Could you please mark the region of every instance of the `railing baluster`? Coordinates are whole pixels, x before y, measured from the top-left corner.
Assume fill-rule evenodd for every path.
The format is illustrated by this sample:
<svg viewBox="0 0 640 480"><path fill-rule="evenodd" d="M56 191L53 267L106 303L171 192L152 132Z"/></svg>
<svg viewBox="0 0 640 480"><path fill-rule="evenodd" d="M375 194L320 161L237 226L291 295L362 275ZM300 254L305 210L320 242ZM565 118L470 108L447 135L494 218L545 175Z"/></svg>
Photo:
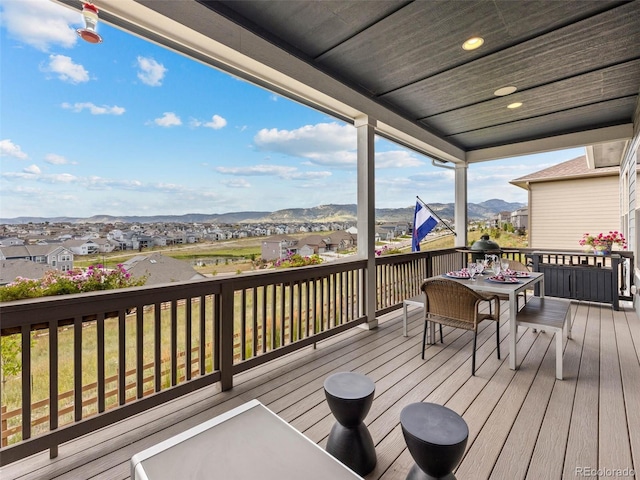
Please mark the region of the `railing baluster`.
<svg viewBox="0 0 640 480"><path fill-rule="evenodd" d="M82 418L82 399L83 401L82 387L82 319L79 315L74 318L74 384L74 420L78 423Z"/></svg>
<svg viewBox="0 0 640 480"><path fill-rule="evenodd" d="M222 357L221 348L221 335L222 313L222 294L218 294L213 297L213 337L212 341L214 356L214 361L213 366L214 371L219 371L221 368L221 355Z"/></svg>
<svg viewBox="0 0 640 480"><path fill-rule="evenodd" d="M341 321L339 313L337 292L339 275L338 273L331 273L332 285L332 293L333 315L332 317L333 321L333 326L341 325Z"/></svg>
<svg viewBox="0 0 640 480"><path fill-rule="evenodd" d="M258 331L259 325L258 327L257 304L257 287L253 287L252 290L253 295L252 296L253 301L252 310L252 317L253 327L252 331L253 339L252 356L256 356L258 351Z"/></svg>
<svg viewBox="0 0 640 480"><path fill-rule="evenodd" d="M136 360L136 383L137 387L136 398L142 398L144 395L144 387L143 383L144 371L144 326L144 309L143 305L139 304L136 307L136 353L137 351Z"/></svg>
<svg viewBox="0 0 640 480"><path fill-rule="evenodd" d="M241 353L240 351L242 361L246 359L246 327L247 329L246 320L246 296L246 289L243 289L241 293L241 320L240 335Z"/></svg>
<svg viewBox="0 0 640 480"><path fill-rule="evenodd" d="M221 389L224 391L231 389L233 385L234 329L234 291L231 284L224 284L222 286L220 307L221 305L220 320L221 329L219 341L220 349L220 367L221 379L220 377Z"/></svg>
<svg viewBox="0 0 640 480"><path fill-rule="evenodd" d="M262 287L262 321L262 353L265 353L267 350L267 332L268 334L267 325L267 306L268 286L266 285Z"/></svg>
<svg viewBox="0 0 640 480"><path fill-rule="evenodd" d="M59 403L58 399L59 379L58 328L58 320L51 320L49 323L49 409L49 427L51 431L56 430L59 424ZM58 455L58 444L50 446L49 453L50 458L56 458Z"/></svg>
<svg viewBox="0 0 640 480"><path fill-rule="evenodd" d="M279 284L280 298L280 341L279 346L283 346L286 344L285 339L285 319L287 310L286 307L286 299L288 288L288 284L284 283Z"/></svg>
<svg viewBox="0 0 640 480"><path fill-rule="evenodd" d="M162 304L158 302L154 304L154 388L156 393L162 390L162 367L161 344L162 337L161 330L161 316Z"/></svg>
<svg viewBox="0 0 640 480"><path fill-rule="evenodd" d="M185 316L185 377L186 381L191 380L192 366L191 362L192 356L192 297L185 298L185 305L186 309Z"/></svg>
<svg viewBox="0 0 640 480"><path fill-rule="evenodd" d="M118 316L118 401L119 405L125 405L126 401L126 316L125 318L126 310L120 309Z"/></svg>
<svg viewBox="0 0 640 480"><path fill-rule="evenodd" d="M31 331L30 326L25 324L21 328L21 351L22 371L22 439L25 440L31 438L31 374L32 370L31 361Z"/></svg>
<svg viewBox="0 0 640 480"><path fill-rule="evenodd" d="M310 319L311 311L310 306L311 308L310 295L310 284L308 279L304 281L305 289L305 323L306 333L305 337L309 338L310 334L310 329L311 323Z"/></svg>
<svg viewBox="0 0 640 480"><path fill-rule="evenodd" d="M295 314L296 310L295 308L297 299L297 294L299 283L297 282L291 282L289 288L289 314L288 318L289 330L289 343L292 343L300 339L300 331L299 326L295 320L296 316L299 320L300 316Z"/></svg>
<svg viewBox="0 0 640 480"><path fill-rule="evenodd" d="M171 345L170 349L171 361L171 386L177 385L178 381L178 352L177 331L178 327L177 322L177 300L173 299L171 302L170 316L170 339Z"/></svg>
<svg viewBox="0 0 640 480"><path fill-rule="evenodd" d="M203 376L206 374L206 309L206 296L202 295L199 300L200 308L200 335L199 339L200 343L199 360L199 367L200 375ZM244 301L243 304L244 307Z"/></svg>
<svg viewBox="0 0 640 480"><path fill-rule="evenodd" d="M97 380L98 412L101 413L105 411L105 346L105 316L103 312L98 314L97 323Z"/></svg>
<svg viewBox="0 0 640 480"><path fill-rule="evenodd" d="M296 284L296 288L295 290L296 294L297 310L297 315L295 319L295 323L297 326L297 333L296 340L304 339L303 328L303 310L302 293L303 283L299 281ZM293 321L293 315L292 318Z"/></svg>

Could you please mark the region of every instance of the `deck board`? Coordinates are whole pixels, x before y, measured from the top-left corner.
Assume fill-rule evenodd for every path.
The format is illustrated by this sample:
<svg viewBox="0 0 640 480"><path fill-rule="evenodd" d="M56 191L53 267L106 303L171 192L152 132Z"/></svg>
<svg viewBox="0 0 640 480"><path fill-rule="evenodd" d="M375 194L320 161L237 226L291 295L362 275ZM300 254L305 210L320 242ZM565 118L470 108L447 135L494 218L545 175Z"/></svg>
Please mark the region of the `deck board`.
<svg viewBox="0 0 640 480"><path fill-rule="evenodd" d="M366 480L403 480L414 463L405 445L399 421L400 412L408 403L426 401L441 403L461 414L469 424L470 436L464 458L455 473L459 480L502 479L574 478L578 467L638 470L640 454L640 400L639 321L629 303L616 313L607 305L574 302L572 306L572 339L564 343L564 381L555 380L555 343L552 335L523 328L518 329L518 355L522 362L519 370L513 371L508 368L508 310L505 302L500 329L502 359L496 357L495 324L485 321L478 334L477 376L471 377L472 333L445 327L444 343L426 346L424 362L420 357L423 323L419 309L409 310L409 337L402 336L402 309L382 316L376 330L357 328L302 350L235 376L233 390L222 393L216 384L59 447L59 457L50 461L46 452L5 467L0 473L1 479L129 479L129 460L133 454L254 398L256 398L322 447L334 421L321 388L327 376L338 371L358 371L372 378L377 385L373 405L365 421L375 441L378 463Z"/></svg>
<svg viewBox="0 0 640 480"><path fill-rule="evenodd" d="M613 310L606 311L601 311L601 352L606 353L600 355L600 405L599 428L600 441L599 456L599 466L603 469L631 468L631 460L629 436L619 434L627 430L625 409L616 335L613 320Z"/></svg>
<svg viewBox="0 0 640 480"><path fill-rule="evenodd" d="M576 474L576 466L592 467L598 464L598 410L600 373L599 369L600 347L600 309L592 305L579 306L577 315L585 315L586 329L577 381L575 400L571 416L571 421L566 452L564 460L563 478L574 478Z"/></svg>
<svg viewBox="0 0 640 480"><path fill-rule="evenodd" d="M528 467L524 478L534 480L545 478L553 479L562 477L563 463L567 442L573 404L575 396L582 347L584 340L586 321L586 315L577 316L577 308L572 306L572 339L565 343L563 372L564 380L560 381L556 380L554 384Z"/></svg>
<svg viewBox="0 0 640 480"><path fill-rule="evenodd" d="M628 466L636 472L640 472L640 409L638 406L638 399L640 399L640 362L638 362L638 356L632 341L630 323L634 319L624 312L614 312L614 322L619 350L626 418L627 422L632 456L633 465ZM636 324L635 331L640 330Z"/></svg>

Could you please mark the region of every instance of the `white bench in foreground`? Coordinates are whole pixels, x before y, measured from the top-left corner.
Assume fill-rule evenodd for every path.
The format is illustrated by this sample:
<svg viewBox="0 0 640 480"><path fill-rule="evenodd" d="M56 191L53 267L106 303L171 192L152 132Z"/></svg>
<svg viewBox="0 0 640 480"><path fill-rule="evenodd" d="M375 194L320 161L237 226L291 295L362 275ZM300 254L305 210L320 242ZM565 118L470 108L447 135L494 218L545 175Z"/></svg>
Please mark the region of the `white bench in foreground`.
<svg viewBox="0 0 640 480"><path fill-rule="evenodd" d="M570 310L571 302L565 299L544 297L531 297L522 309L517 313L516 320L518 326L524 326L545 331L553 331L556 335L556 379L563 380L563 330L566 334L567 338L571 338L571 327Z"/></svg>

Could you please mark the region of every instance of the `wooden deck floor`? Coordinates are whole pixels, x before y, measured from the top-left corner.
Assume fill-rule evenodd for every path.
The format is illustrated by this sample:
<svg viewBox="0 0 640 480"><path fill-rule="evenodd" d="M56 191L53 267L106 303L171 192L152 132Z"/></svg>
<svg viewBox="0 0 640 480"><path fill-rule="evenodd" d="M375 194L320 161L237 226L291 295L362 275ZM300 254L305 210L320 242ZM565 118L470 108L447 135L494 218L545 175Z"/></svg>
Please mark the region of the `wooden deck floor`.
<svg viewBox="0 0 640 480"><path fill-rule="evenodd" d="M417 308L410 312L409 337L402 337L401 310L382 317L379 328L369 331L359 328L318 344L317 349L308 348L236 377L233 391L222 392L216 387L206 388L184 398L60 447L58 459L48 460L48 454L40 454L0 470L1 479L129 479L129 459L133 454L247 401L256 398L322 447L333 423L322 389L324 378L337 371L359 371L376 381L375 398L366 422L374 440L378 458L377 468L366 479L403 480L412 464L399 425L400 410L411 402L428 401L444 404L462 415L471 430L466 453L455 474L459 480L501 479L553 479L598 476L612 478L634 478L640 470L640 322L629 305L617 312L605 305L576 303L572 305L573 339L565 343L564 381L556 381L554 371L555 347L550 334L520 328L517 355L523 363L518 371L508 369L508 328L506 303L501 326L502 360L497 359L495 349L495 326L487 323L478 336L477 375L471 378L472 332L445 328L445 343L427 347L425 361L420 358L422 323Z"/></svg>

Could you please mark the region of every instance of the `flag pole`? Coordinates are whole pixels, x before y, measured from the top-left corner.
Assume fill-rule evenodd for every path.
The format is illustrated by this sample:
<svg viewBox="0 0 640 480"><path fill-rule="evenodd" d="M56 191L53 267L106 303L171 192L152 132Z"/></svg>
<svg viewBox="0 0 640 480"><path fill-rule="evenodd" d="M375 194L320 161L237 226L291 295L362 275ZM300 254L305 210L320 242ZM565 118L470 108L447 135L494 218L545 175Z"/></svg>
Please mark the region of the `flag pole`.
<svg viewBox="0 0 640 480"><path fill-rule="evenodd" d="M419 196L416 196L417 200L428 209L439 221L441 223L456 236L457 236L456 232L434 212L432 208L427 205Z"/></svg>

